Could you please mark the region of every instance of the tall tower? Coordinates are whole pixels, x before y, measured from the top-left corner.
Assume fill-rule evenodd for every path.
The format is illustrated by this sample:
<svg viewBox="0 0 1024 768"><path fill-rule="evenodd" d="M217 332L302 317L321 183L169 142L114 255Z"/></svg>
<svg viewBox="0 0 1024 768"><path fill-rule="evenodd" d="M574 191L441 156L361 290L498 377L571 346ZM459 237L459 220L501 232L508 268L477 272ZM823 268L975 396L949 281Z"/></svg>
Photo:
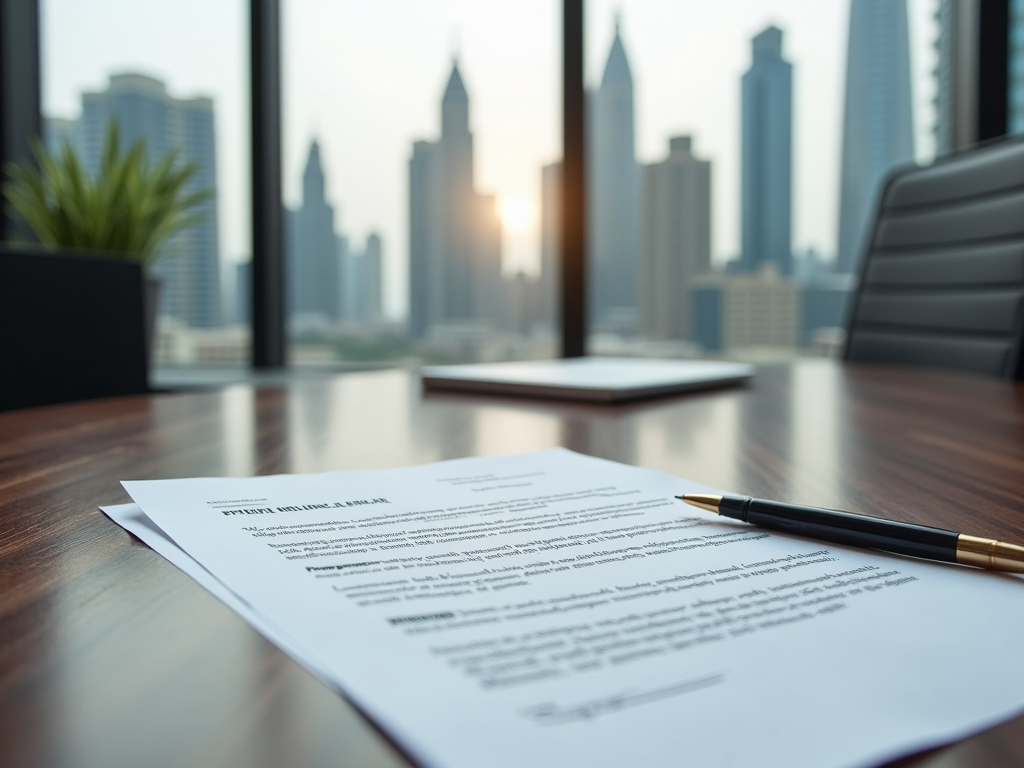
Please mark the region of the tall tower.
<svg viewBox="0 0 1024 768"><path fill-rule="evenodd" d="M775 263L780 274L787 275L792 271L791 235L792 203L791 199L792 143L792 65L782 58L782 31L772 25L752 39L753 62L742 78L741 198L742 206L742 244L741 265L745 271L757 271L764 263Z"/></svg>
<svg viewBox="0 0 1024 768"><path fill-rule="evenodd" d="M334 210L325 198L325 181L318 142L312 141L303 176L303 199L301 207L290 217L289 250L288 254L290 315L293 319L298 317L332 321L339 318L339 258L338 245L334 229Z"/></svg>
<svg viewBox="0 0 1024 768"><path fill-rule="evenodd" d="M592 139L589 143L589 245L591 269L590 290L591 317L594 329L628 333L636 330L638 321L639 229L639 171L635 153L633 81L617 21L614 37L600 86L590 97L589 125Z"/></svg>
<svg viewBox="0 0 1024 768"><path fill-rule="evenodd" d="M108 126L113 120L119 124L122 150L141 139L145 141L149 163L158 162L170 150L177 150L180 162L196 162L198 170L189 183L187 192L216 188L215 125L212 100L208 98L179 99L168 95L164 82L139 74L119 74L111 77L108 89L102 92L82 94L82 111L74 135L86 171L94 175L99 167ZM161 248L162 257L152 272L164 281L159 313L174 318L191 327L207 328L221 325L221 289L219 249L218 201L216 195L199 206L203 219L191 228L172 237Z"/></svg>
<svg viewBox="0 0 1024 768"><path fill-rule="evenodd" d="M541 322L553 332L557 332L561 324L559 309L561 303L558 296L561 285L560 240L561 226L562 162L557 162L541 167L541 182L540 255L541 259L540 292L540 304Z"/></svg>
<svg viewBox="0 0 1024 768"><path fill-rule="evenodd" d="M437 175L439 212L442 224L439 230L442 266L445 283L442 314L445 318L459 320L475 318L475 229L472 225L475 196L473 188L473 139L469 126L469 98L456 62L454 64L442 99L441 110L441 134L437 149Z"/></svg>
<svg viewBox="0 0 1024 768"><path fill-rule="evenodd" d="M432 310L439 298L434 295L437 281L434 274L440 267L436 262L437 201L432 196L436 143L425 141L415 141L409 164L409 242L408 246L409 260L409 333L414 338L424 338L432 325Z"/></svg>
<svg viewBox="0 0 1024 768"><path fill-rule="evenodd" d="M423 337L439 325L484 327L494 323L501 314L498 308L501 298L501 232L493 196L480 195L474 189L473 166L473 139L469 124L469 99L458 65L454 63L441 102L441 136L437 142L415 141L409 168L410 331L414 337Z"/></svg>
<svg viewBox="0 0 1024 768"><path fill-rule="evenodd" d="M690 136L671 137L669 156L663 161L645 166L643 170L642 205L641 318L644 337L665 340L686 340L692 338L692 297L693 278L709 271L711 248L711 162L694 157Z"/></svg>
<svg viewBox="0 0 1024 768"><path fill-rule="evenodd" d="M873 214L873 204L886 173L896 165L912 162L914 155L908 22L906 0L851 0L843 133L837 271L847 273L856 272L866 231Z"/></svg>
<svg viewBox="0 0 1024 768"><path fill-rule="evenodd" d="M373 232L368 235L363 256L362 282L363 296L363 311L361 319L371 322L380 322L383 318L383 272L382 241L379 234Z"/></svg>

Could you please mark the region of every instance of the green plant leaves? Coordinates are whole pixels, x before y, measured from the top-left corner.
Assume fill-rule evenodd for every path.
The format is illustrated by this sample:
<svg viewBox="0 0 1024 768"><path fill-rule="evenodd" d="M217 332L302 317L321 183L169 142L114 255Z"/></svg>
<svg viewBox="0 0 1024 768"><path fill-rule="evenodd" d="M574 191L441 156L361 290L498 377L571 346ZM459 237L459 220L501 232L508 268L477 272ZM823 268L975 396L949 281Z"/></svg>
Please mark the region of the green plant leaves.
<svg viewBox="0 0 1024 768"><path fill-rule="evenodd" d="M106 251L150 265L161 255L159 247L175 234L191 227L203 220L205 214L195 209L215 195L212 189L190 191L187 187L199 169L198 163L179 163L177 150L170 151L155 163L148 162L144 140L137 141L123 154L120 150L120 133L116 121L109 125L99 170L93 179L86 173L73 147L66 140L58 153L50 154L38 139L34 142L33 153L38 167L30 163L11 163L6 167L11 180L4 185L3 193L46 248Z"/></svg>

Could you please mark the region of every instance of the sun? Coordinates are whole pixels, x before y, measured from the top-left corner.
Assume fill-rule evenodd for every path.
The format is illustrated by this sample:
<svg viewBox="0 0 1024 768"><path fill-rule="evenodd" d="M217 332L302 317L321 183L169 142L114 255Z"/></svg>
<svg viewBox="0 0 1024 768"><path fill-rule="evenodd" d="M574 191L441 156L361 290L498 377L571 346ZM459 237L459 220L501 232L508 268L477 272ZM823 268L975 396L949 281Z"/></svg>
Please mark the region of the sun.
<svg viewBox="0 0 1024 768"><path fill-rule="evenodd" d="M499 207L499 211L503 226L509 231L517 232L527 230L533 222L535 213L533 203L527 198L521 195L510 195L501 199Z"/></svg>

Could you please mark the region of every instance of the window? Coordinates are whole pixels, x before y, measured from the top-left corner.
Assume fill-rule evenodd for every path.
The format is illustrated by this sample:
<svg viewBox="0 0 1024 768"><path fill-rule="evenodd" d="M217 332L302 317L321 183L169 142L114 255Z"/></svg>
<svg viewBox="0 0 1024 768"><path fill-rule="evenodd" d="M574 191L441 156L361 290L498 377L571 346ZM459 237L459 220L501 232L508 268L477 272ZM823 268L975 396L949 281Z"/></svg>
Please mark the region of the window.
<svg viewBox="0 0 1024 768"><path fill-rule="evenodd" d="M96 172L110 123L119 125L122 150L140 139L145 142L149 161L155 162L174 150L182 162L195 162L197 170L189 185L192 190L210 189L212 196L200 206L201 221L167 241L150 273L161 282L154 354L157 368L172 369L245 365L249 359L248 261L250 256L248 25L247 5L237 0L156 0L140 3L128 0L45 0L41 3L44 141L51 150L68 141L76 149L87 171Z"/></svg>
<svg viewBox="0 0 1024 768"><path fill-rule="evenodd" d="M720 355L744 358L783 358L835 344L857 268L860 245L880 182L894 165L929 159L934 151L932 101L937 28L932 0L867 0L855 3L813 0L753 0L741 4L723 3L591 0L587 6L588 131L590 351L673 356Z"/></svg>
<svg viewBox="0 0 1024 768"><path fill-rule="evenodd" d="M383 2L288 0L283 5L284 189L290 359L293 364L335 367L396 360L456 361L540 358L557 354L554 257L551 238L543 241L543 181L560 154L560 4L554 0L496 3L390 0Z"/></svg>

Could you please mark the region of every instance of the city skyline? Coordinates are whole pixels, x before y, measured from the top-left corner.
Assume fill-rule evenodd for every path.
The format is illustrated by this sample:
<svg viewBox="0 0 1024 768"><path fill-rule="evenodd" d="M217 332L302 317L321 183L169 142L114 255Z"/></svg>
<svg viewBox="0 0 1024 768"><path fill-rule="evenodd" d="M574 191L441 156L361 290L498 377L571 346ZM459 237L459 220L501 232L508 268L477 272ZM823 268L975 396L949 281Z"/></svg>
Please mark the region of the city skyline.
<svg viewBox="0 0 1024 768"><path fill-rule="evenodd" d="M601 85L589 95L592 248L594 258L590 295L595 332L636 333L655 340L688 340L687 300L695 279L708 274L710 265L711 162L693 157L691 136L672 137L667 160L641 166L635 161L633 85L626 49L617 33L607 57ZM440 103L440 135L435 141L415 140L409 162L410 332L414 338L479 346L486 331L529 327L523 312L541 309L547 289L517 273L515 280L502 282L501 228L495 197L477 191L470 100L457 60L453 62ZM751 66L742 77L743 238L758 248L744 253L736 268L755 274L764 263L774 263L780 276L792 273L789 233L792 66L783 59L783 31L772 25L751 38ZM381 238L371 235L363 252L353 252L328 200L320 143L314 139L308 149L301 206L287 211L287 255L289 314L295 329L321 329L376 314L377 295L380 285ZM128 140L146 139L158 155L178 147L188 156L204 158L202 179L209 185L215 166L212 100L171 98L162 83L137 74L114 75L106 92L83 94L82 116L77 123L59 122L53 135L68 135L81 148L86 169L94 172L106 127L114 117L121 122ZM552 257L553 178L545 178L545 284L550 284L556 271ZM202 295L206 282L171 281L169 297ZM797 290L796 284L752 285L748 289L781 298ZM204 262L204 249L195 247L174 263ZM773 338L795 338L795 314ZM195 328L216 326L168 311ZM878 94L870 93L862 106L869 113ZM208 228L217 231L215 207ZM203 239L202 228L185 233ZM644 308L630 317L623 310ZM728 282L728 292L742 284Z"/></svg>
<svg viewBox="0 0 1024 768"><path fill-rule="evenodd" d="M557 159L559 152L559 24L557 3L396 3L285 4L285 199L294 207L309 140L315 135L331 143L328 196L341 211L348 231L360 236L379 228L387 241L388 315L398 315L406 294L405 160L409 141L431 130L432 109L451 58L456 30L460 57L470 71L466 85L478 96L473 128L480 137L477 166L481 187L494 191L501 202L510 195L523 195L539 210L540 192L536 169ZM845 2L741 0L728 5L590 0L587 7L588 81L597 83L612 36L615 11L620 10L626 47L639 46L632 64L637 85L637 160L643 164L662 157L667 136L690 133L716 168L714 237L716 262L737 255L739 239L738 78L748 64L749 37L770 22L786 29L788 53L795 66L795 138L802 148L794 158L794 251L813 247L831 257L838 225L839 149L847 6ZM222 202L222 253L229 261L248 256L246 31L244 15L233 6L198 1L133 3L128 0L50 0L43 4L44 60L44 108L48 116L74 117L79 93L100 87L111 71L143 70L161 77L175 96L210 95L217 101ZM919 150L927 157L932 121L930 84L934 36L933 1L911 0L912 53ZM396 32L392 19L400 13L415 22ZM539 215L534 215L531 234L536 246ZM182 58L182 44L194 54Z"/></svg>

